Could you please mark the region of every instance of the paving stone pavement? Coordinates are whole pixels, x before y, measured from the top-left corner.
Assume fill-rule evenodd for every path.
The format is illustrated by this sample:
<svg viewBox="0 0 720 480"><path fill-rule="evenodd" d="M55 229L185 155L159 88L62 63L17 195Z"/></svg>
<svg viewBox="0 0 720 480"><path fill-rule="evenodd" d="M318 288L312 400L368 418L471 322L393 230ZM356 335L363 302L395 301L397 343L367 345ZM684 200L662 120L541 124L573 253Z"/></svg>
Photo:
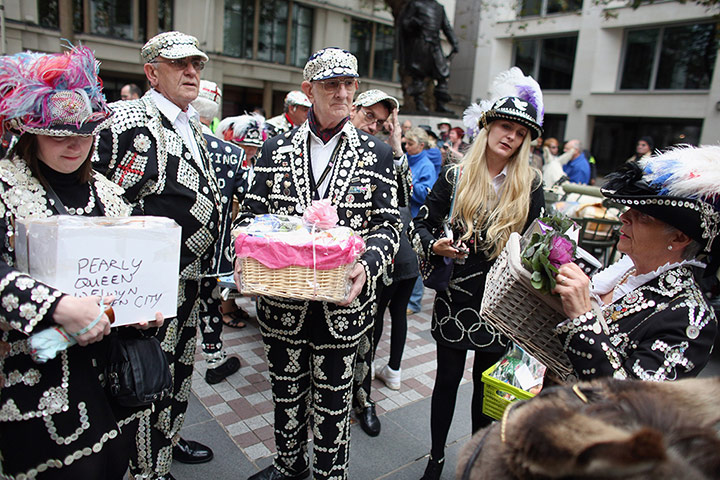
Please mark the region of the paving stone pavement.
<svg viewBox="0 0 720 480"><path fill-rule="evenodd" d="M243 480L271 464L274 453L272 400L268 373L257 323L251 320L245 329L225 328L223 337L227 350L241 359L242 367L238 372L219 384L212 386L203 381L206 367L198 349L189 408L182 434L184 438L200 441L212 447L216 456L211 462L199 465L172 464L172 474L179 480L210 479L214 480L235 479ZM430 446L430 399L436 370L435 343L430 334L430 319L434 292L426 289L421 312L408 317L408 336L402 364L402 388L398 391L389 390L379 379L373 382L372 398L377 402L377 410L382 426L380 436L373 438L367 436L356 423L352 425L349 479L354 480L418 480L424 471ZM470 436L470 407L472 392L471 375L472 355L468 355L463 383L460 388L457 405L446 448L446 465L441 478L448 480L454 478L457 455ZM381 369L389 355L389 318L386 316L386 327L377 352L376 366ZM700 376L720 376L720 346L714 352L710 362ZM249 299L241 299L242 306L254 316L254 307Z"/></svg>
<svg viewBox="0 0 720 480"><path fill-rule="evenodd" d="M174 463L171 471L178 480L206 478L220 479L244 479L270 464L276 451L273 438L273 411L268 370L258 326L254 319L255 309L250 299L243 298L240 303L253 317L245 329L224 328L223 339L228 353L239 357L242 363L241 370L217 385L208 385L204 379L206 368L198 347L193 378L192 395L182 435L187 438L203 442L215 449L215 458L207 464L193 466ZM390 390L379 380L373 381L372 397L382 426L380 436L373 438L367 436L354 421L351 430L350 478L354 480L389 479L419 479L424 471L430 446L430 400L436 371L435 344L429 331L434 291L426 289L422 311L408 317L408 334L402 362L402 385L399 391ZM444 478L453 478L456 455L470 435L470 415L472 355L468 355L465 374L460 390L456 413L449 437ZM386 363L389 356L389 316L375 357L378 370Z"/></svg>

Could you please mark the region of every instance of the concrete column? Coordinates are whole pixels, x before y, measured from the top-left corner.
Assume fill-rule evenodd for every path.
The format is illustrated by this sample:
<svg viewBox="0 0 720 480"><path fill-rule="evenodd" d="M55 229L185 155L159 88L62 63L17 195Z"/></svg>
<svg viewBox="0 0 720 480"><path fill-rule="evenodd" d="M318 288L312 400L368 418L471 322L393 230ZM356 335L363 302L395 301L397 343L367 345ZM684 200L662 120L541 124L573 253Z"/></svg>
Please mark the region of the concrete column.
<svg viewBox="0 0 720 480"><path fill-rule="evenodd" d="M60 37L67 39L74 44L73 15L73 9L72 0L59 0L58 5L58 12L60 33Z"/></svg>
<svg viewBox="0 0 720 480"><path fill-rule="evenodd" d="M159 6L157 0L147 0L147 12L146 16L147 20L146 28L146 32L147 40L158 34L159 17L158 12ZM144 43L144 39L140 40Z"/></svg>
<svg viewBox="0 0 720 480"><path fill-rule="evenodd" d="M269 81L263 81L263 107L267 115L270 116L272 112L272 107L273 107L272 103L273 97L272 95L273 91L273 83Z"/></svg>

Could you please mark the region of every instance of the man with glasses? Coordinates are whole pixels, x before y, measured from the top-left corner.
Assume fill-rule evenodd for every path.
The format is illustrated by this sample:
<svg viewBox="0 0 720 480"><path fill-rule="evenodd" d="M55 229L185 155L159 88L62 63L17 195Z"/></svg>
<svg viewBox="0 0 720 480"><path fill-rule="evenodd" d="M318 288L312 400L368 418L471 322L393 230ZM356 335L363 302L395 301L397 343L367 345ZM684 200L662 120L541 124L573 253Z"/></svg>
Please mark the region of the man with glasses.
<svg viewBox="0 0 720 480"><path fill-rule="evenodd" d="M148 41L141 50L145 74L152 88L140 99L113 103L115 114L113 126L98 137L94 167L123 188L128 201L144 214L171 217L182 227L181 254L179 272L163 272L167 275L179 275L177 318L168 319L156 334L171 363L174 385L171 397L155 403L153 415L139 427L137 438L137 457L131 460L131 472L139 478L173 478L169 472L172 458L184 463L203 463L212 459L213 453L209 448L197 442L183 440L179 435L186 412L193 368L198 322L204 311L202 299L211 298L210 291L203 291L201 280L211 269L222 221L220 217L221 193L199 124L197 111L190 104L198 95L201 71L209 58L199 49L196 37L173 31L161 33Z"/></svg>
<svg viewBox="0 0 720 480"><path fill-rule="evenodd" d="M409 173L408 165L400 143L402 131L397 117L399 102L393 97L378 89L373 89L359 94L353 105L350 115L350 120L356 128L366 133L373 135L382 130L387 121L390 134L388 142L393 151L396 180L398 185L399 204L403 205L403 200L407 195L401 191L405 186L413 184L410 177L409 182L405 180ZM382 324L378 325L376 320L374 327L368 330L360 340L358 347L358 355L353 388L353 408L363 431L371 437L379 436L381 429L381 423L377 416L374 402L370 399L371 387L371 382L374 375L373 368L373 360L377 344L375 340L382 333ZM378 285L378 298L383 285Z"/></svg>
<svg viewBox="0 0 720 480"><path fill-rule="evenodd" d="M264 142L255 167L255 179L246 196L240 222L258 214L302 215L314 200L327 199L336 207L340 225L353 228L366 241L366 250L349 274L351 285L347 298L339 304L320 301L297 301L257 296L257 316L266 350L274 401L274 426L277 455L272 465L252 476L251 480L299 480L310 476L308 449L308 426L313 428L313 479L346 479L348 474L351 397L358 342L372 324L377 282L383 277L397 250L399 221L391 149L379 140L356 129L349 121L352 99L358 85L357 60L350 52L337 48L326 48L312 55L304 68L302 89L312 104L307 121L297 128ZM241 267L236 261L236 279Z"/></svg>

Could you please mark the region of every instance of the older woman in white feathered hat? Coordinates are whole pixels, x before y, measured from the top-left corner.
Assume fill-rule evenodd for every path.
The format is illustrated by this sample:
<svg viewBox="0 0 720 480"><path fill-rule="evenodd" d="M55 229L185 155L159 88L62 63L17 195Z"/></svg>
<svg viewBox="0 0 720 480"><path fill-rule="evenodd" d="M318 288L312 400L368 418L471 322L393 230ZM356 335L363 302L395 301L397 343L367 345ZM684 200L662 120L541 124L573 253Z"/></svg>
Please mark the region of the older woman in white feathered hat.
<svg viewBox="0 0 720 480"><path fill-rule="evenodd" d="M617 250L626 254L621 260L595 275L591 282L575 264L569 263L560 267L555 292L560 295L568 319L557 327L557 332L579 376L585 378L608 376L660 381L696 376L707 363L717 331L717 321L693 276L708 263L704 274L711 275L717 271L720 254L720 241L716 238L720 230L720 146L693 147L684 146L638 162L630 162L609 177L602 191L605 196L630 208L621 216L622 226Z"/></svg>

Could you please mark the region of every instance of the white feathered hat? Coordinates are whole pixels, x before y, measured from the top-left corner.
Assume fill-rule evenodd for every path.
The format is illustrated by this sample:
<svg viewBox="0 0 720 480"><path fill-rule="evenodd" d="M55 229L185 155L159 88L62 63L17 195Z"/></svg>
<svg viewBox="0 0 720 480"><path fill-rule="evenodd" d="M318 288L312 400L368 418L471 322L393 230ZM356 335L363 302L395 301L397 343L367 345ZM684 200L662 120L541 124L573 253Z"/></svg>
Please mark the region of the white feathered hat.
<svg viewBox="0 0 720 480"><path fill-rule="evenodd" d="M670 149L638 162L627 162L617 171L607 176L607 181L603 186L601 191L606 197L656 218L678 229L700 243L705 253L713 256L716 264L720 259L720 242L716 238L720 232L720 146L707 146L695 147L686 145Z"/></svg>
<svg viewBox="0 0 720 480"><path fill-rule="evenodd" d="M486 127L493 121L499 119L507 119L521 124L529 128L532 140L542 135L542 129L544 113L543 95L539 85L531 76L525 76L517 66L500 73L494 80L490 92L490 98L479 103L474 103L464 111L463 122L469 130L474 130L478 127Z"/></svg>

